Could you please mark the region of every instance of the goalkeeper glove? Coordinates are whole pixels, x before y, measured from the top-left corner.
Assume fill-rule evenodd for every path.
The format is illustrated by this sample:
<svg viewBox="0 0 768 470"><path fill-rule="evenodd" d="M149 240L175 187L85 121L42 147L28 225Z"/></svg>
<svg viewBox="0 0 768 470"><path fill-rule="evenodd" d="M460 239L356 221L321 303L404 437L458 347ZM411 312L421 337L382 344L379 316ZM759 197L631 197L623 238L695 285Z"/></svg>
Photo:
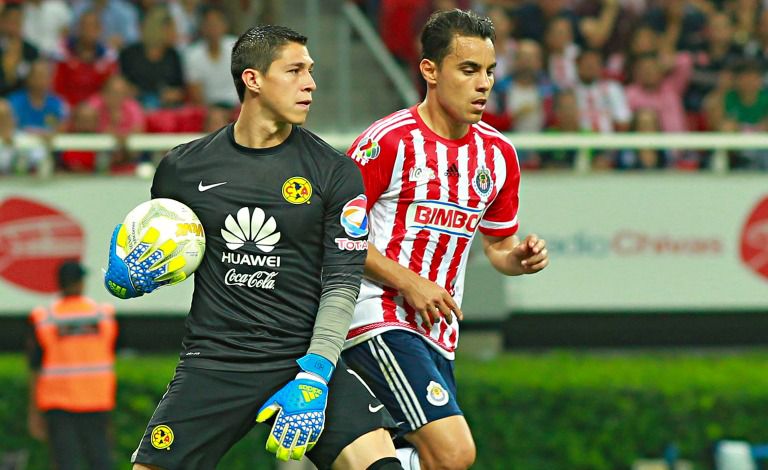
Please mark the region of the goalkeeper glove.
<svg viewBox="0 0 768 470"><path fill-rule="evenodd" d="M298 373L295 379L287 384L266 401L257 414L256 421L262 423L277 413L266 444L267 451L276 454L277 459L284 461L291 459L300 460L317 442L324 428L328 389L327 385L335 367L328 359L316 354L308 354L297 361L302 371Z"/></svg>
<svg viewBox="0 0 768 470"><path fill-rule="evenodd" d="M173 240L167 240L158 247L154 246L160 235L159 231L152 227L148 228L144 234L139 244L123 257L116 252L119 246L125 253L128 235L122 223L115 227L111 240L108 267L105 276L105 286L112 295L124 299L138 297L151 292L161 286L175 284L185 279L187 274L179 270L186 264L183 256L179 255L172 257L168 261L167 257L176 249L177 245Z"/></svg>

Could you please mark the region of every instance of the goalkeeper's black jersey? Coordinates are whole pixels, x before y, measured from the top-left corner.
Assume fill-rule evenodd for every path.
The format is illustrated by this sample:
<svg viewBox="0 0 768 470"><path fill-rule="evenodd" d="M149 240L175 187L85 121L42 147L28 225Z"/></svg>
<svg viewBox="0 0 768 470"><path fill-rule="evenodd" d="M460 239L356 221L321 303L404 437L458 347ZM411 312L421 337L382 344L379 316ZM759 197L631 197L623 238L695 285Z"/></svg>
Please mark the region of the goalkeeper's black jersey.
<svg viewBox="0 0 768 470"><path fill-rule="evenodd" d="M189 366L234 370L272 370L296 365L292 362L307 352L322 290L336 286L359 288L367 245L366 205L361 175L355 163L303 128L294 126L290 136L280 145L265 149L251 149L236 144L232 124L206 137L175 148L160 163L153 181L152 196L176 199L191 207L201 220L206 236L206 251L202 263L194 275L194 291L180 358Z"/></svg>

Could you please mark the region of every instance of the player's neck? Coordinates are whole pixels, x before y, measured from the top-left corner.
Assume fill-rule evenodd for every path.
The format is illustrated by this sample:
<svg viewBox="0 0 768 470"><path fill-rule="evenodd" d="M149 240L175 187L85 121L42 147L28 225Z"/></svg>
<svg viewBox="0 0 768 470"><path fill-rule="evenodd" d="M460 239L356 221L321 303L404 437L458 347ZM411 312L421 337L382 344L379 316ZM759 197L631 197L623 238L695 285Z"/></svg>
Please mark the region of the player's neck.
<svg viewBox="0 0 768 470"><path fill-rule="evenodd" d="M466 135L469 128L468 124L455 121L442 109L436 99L431 99L428 94L424 101L417 106L417 111L426 126L434 133L443 138L453 140L460 139Z"/></svg>
<svg viewBox="0 0 768 470"><path fill-rule="evenodd" d="M249 113L241 112L241 113L234 125L234 134L235 142L242 146L250 148L268 148L277 146L286 140L292 131L292 125L289 123L282 123L274 121L262 119Z"/></svg>

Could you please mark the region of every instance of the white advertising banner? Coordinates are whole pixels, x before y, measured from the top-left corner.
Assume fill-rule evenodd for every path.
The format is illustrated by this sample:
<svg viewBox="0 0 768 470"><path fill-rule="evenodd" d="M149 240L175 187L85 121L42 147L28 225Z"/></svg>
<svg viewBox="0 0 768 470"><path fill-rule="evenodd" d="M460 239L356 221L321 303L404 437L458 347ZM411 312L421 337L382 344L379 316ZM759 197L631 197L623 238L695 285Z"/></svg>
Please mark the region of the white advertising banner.
<svg viewBox="0 0 768 470"><path fill-rule="evenodd" d="M526 175L521 192L520 236L533 232L547 239L552 266L537 275L505 279L506 306L510 312L579 310L583 311L656 310L768 309L768 177L764 175L721 175L667 174L600 174L586 176Z"/></svg>
<svg viewBox="0 0 768 470"><path fill-rule="evenodd" d="M41 181L29 178L18 179L6 178L0 181L0 313L24 313L36 306L50 303L56 292L56 269L61 262L68 259L81 259L89 272L86 282L86 294L98 300L113 303L119 313L140 312L185 314L189 309L193 284L191 281L158 290L151 295L123 301L112 297L103 286L102 268L106 268L109 243L113 228L135 206L150 198L151 181L130 177L94 177L58 176L51 180Z"/></svg>
<svg viewBox="0 0 768 470"><path fill-rule="evenodd" d="M550 175L524 174L521 196L520 236L535 232L548 241L552 266L534 276L506 278L491 268L476 243L470 260L463 307L468 319L491 319L522 312L683 310L736 309L768 309L768 179L763 175L643 174ZM105 267L111 231L130 209L149 198L150 181L127 177L82 177L66 176L47 181L7 178L0 180L0 314L19 314L51 301L56 290L55 269L63 259L81 258L88 269L87 294L101 301L112 301L120 312L185 314L189 307L193 283L189 281L137 299L122 301L112 298L103 287L101 269Z"/></svg>

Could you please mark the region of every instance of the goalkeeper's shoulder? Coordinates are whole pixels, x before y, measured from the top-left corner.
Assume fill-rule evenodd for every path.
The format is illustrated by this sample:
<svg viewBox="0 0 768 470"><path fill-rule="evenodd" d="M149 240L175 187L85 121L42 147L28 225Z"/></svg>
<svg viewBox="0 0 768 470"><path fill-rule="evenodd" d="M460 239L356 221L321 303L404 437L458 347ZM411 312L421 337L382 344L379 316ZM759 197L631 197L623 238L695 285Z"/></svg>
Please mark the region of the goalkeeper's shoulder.
<svg viewBox="0 0 768 470"><path fill-rule="evenodd" d="M180 144L168 151L162 160L165 165L175 165L184 160L198 156L205 155L228 143L226 139L228 139L227 133L228 125L221 129L205 136Z"/></svg>

